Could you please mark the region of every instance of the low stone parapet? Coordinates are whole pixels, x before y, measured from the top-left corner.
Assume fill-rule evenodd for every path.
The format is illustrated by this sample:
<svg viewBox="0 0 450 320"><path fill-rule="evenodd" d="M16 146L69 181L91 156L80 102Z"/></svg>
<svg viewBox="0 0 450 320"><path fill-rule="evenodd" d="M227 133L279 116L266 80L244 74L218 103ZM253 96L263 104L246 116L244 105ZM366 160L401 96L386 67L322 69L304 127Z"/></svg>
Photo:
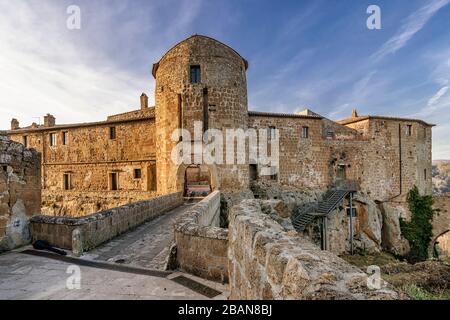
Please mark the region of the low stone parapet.
<svg viewBox="0 0 450 320"><path fill-rule="evenodd" d="M294 231L287 232L277 223L268 216L261 212L261 200L246 200L231 209L229 220L229 248L228 255L229 267L230 299L293 299L297 300L336 299L399 299L399 294L379 278L371 282L366 274L329 251L323 251L307 239L300 236Z"/></svg>
<svg viewBox="0 0 450 320"><path fill-rule="evenodd" d="M177 221L175 225L175 238L177 249L177 262L180 269L189 273L211 280L224 282L228 282L227 254L228 239L228 230L220 227L220 192L215 191L198 203Z"/></svg>
<svg viewBox="0 0 450 320"><path fill-rule="evenodd" d="M33 240L45 240L54 245L65 249L72 250L78 254L82 251L88 251L109 240L129 230L134 228L147 221L151 220L176 207L183 203L182 193L173 193L167 195L156 197L149 200L134 203L103 211L83 217L75 218L43 215L35 216L30 220L30 227Z"/></svg>

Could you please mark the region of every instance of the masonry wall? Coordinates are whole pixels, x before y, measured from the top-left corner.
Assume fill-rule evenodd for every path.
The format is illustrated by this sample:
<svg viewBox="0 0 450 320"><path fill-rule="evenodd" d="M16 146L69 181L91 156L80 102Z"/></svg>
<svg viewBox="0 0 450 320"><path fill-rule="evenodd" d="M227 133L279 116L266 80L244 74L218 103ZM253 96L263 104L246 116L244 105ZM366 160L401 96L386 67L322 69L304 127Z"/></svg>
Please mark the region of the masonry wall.
<svg viewBox="0 0 450 320"><path fill-rule="evenodd" d="M369 299L382 300L398 299L400 295L385 283L381 289L372 290L367 287L367 275L357 268L349 264L329 251L323 251L306 239L301 237L295 232L285 232L282 227L266 215L262 214L259 200L247 200L232 208L230 217L229 232L229 248L228 255L229 267L230 299L280 299L313 300L333 299L342 300L356 299L361 300Z"/></svg>
<svg viewBox="0 0 450 320"><path fill-rule="evenodd" d="M27 149L22 145L11 141L4 136L0 136L0 252L13 249L23 245L28 244L31 238L29 232L29 218L40 213L41 194L40 191L40 156L36 151Z"/></svg>
<svg viewBox="0 0 450 320"><path fill-rule="evenodd" d="M200 36L193 36L181 42L167 52L154 68L154 75L156 79L155 99L156 103L155 111L157 130L156 134L159 142L157 146L158 178L158 188L162 193L178 190L183 183L178 181L178 166L172 162L171 153L178 141L172 141L172 133L180 127L189 130L194 141L194 123L201 120L206 127L200 127L200 135L204 134L202 129L215 129L238 128L245 129L247 125L247 105L246 66L243 59L232 49L211 38ZM218 164L217 168L218 176L218 186L222 190L237 190L248 187L248 165L225 165ZM190 66L199 66L201 74L200 83L190 83Z"/></svg>
<svg viewBox="0 0 450 320"><path fill-rule="evenodd" d="M139 200L145 200L156 196L155 129L154 118L152 118L153 108L110 117L112 118L106 122L81 125L58 126L25 130L21 129L9 132L11 139L23 144L25 136L28 146L40 152L42 156L43 213L51 215L80 216L90 214L103 209L111 208ZM112 190L111 173L117 174L117 190ZM50 137L53 133L56 137L56 145L50 146ZM65 175L70 176L69 189L65 183ZM115 137L110 136L110 127L115 129ZM66 134L66 144L63 143L63 134Z"/></svg>
<svg viewBox="0 0 450 320"><path fill-rule="evenodd" d="M54 245L68 250L87 251L145 222L153 219L182 204L183 200L181 193L173 193L167 195L156 197L146 201L142 201L103 211L90 215L78 218L60 217L55 217L43 215L36 216L31 219L31 232L33 240L45 240ZM77 228L81 235L80 239L73 239L73 233Z"/></svg>
<svg viewBox="0 0 450 320"><path fill-rule="evenodd" d="M215 281L228 282L227 254L228 238L228 230L220 227L220 193L216 190L196 205L183 216L175 225L175 238L177 249L177 262L181 270L208 279Z"/></svg>

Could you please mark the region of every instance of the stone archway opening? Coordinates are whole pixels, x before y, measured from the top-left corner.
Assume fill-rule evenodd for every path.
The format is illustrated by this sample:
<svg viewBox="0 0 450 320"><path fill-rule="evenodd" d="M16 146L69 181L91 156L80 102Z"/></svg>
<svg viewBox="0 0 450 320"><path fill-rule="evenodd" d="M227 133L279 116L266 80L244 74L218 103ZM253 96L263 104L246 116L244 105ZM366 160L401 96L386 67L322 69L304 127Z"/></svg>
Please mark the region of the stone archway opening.
<svg viewBox="0 0 450 320"><path fill-rule="evenodd" d="M450 259L450 230L447 230L436 237L433 243L433 257L445 260Z"/></svg>

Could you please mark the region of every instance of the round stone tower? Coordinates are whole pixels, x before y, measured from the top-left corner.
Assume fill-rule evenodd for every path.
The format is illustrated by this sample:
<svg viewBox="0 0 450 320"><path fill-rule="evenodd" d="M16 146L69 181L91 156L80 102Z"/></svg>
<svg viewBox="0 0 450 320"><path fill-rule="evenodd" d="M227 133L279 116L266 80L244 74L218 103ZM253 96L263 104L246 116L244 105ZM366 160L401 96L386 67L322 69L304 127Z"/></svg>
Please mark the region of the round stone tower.
<svg viewBox="0 0 450 320"><path fill-rule="evenodd" d="M158 63L154 64L152 73L156 80L155 97L157 177L158 192L165 193L182 190L184 183L184 172L185 166L178 166L171 160L171 154L178 141L173 141L172 134L177 128L188 129L194 141L194 123L201 124L200 128L202 132L209 129L220 129L223 133L225 143L225 129L247 129L248 116L246 70L249 64L235 50L216 40L205 36L194 35L176 45L165 54ZM248 166L240 164L225 164L225 150L222 164L208 166L212 176L213 188L228 189L248 188Z"/></svg>

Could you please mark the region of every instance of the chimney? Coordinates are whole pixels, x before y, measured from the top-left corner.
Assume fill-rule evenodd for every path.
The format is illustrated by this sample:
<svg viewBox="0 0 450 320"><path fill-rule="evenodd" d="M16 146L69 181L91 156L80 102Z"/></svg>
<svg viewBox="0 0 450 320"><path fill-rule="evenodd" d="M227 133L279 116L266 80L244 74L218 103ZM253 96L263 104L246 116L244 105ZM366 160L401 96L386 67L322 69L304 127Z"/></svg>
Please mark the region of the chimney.
<svg viewBox="0 0 450 320"><path fill-rule="evenodd" d="M148 96L144 93L142 93L140 97L141 109L144 109L148 108Z"/></svg>
<svg viewBox="0 0 450 320"><path fill-rule="evenodd" d="M13 118L11 121L11 130L15 130L19 129L19 121L17 119Z"/></svg>
<svg viewBox="0 0 450 320"><path fill-rule="evenodd" d="M353 109L352 112L352 118L357 118L358 116L357 110L355 109Z"/></svg>
<svg viewBox="0 0 450 320"><path fill-rule="evenodd" d="M45 117L44 115L44 127L51 127L55 126L55 117L53 115L49 114L48 113Z"/></svg>

